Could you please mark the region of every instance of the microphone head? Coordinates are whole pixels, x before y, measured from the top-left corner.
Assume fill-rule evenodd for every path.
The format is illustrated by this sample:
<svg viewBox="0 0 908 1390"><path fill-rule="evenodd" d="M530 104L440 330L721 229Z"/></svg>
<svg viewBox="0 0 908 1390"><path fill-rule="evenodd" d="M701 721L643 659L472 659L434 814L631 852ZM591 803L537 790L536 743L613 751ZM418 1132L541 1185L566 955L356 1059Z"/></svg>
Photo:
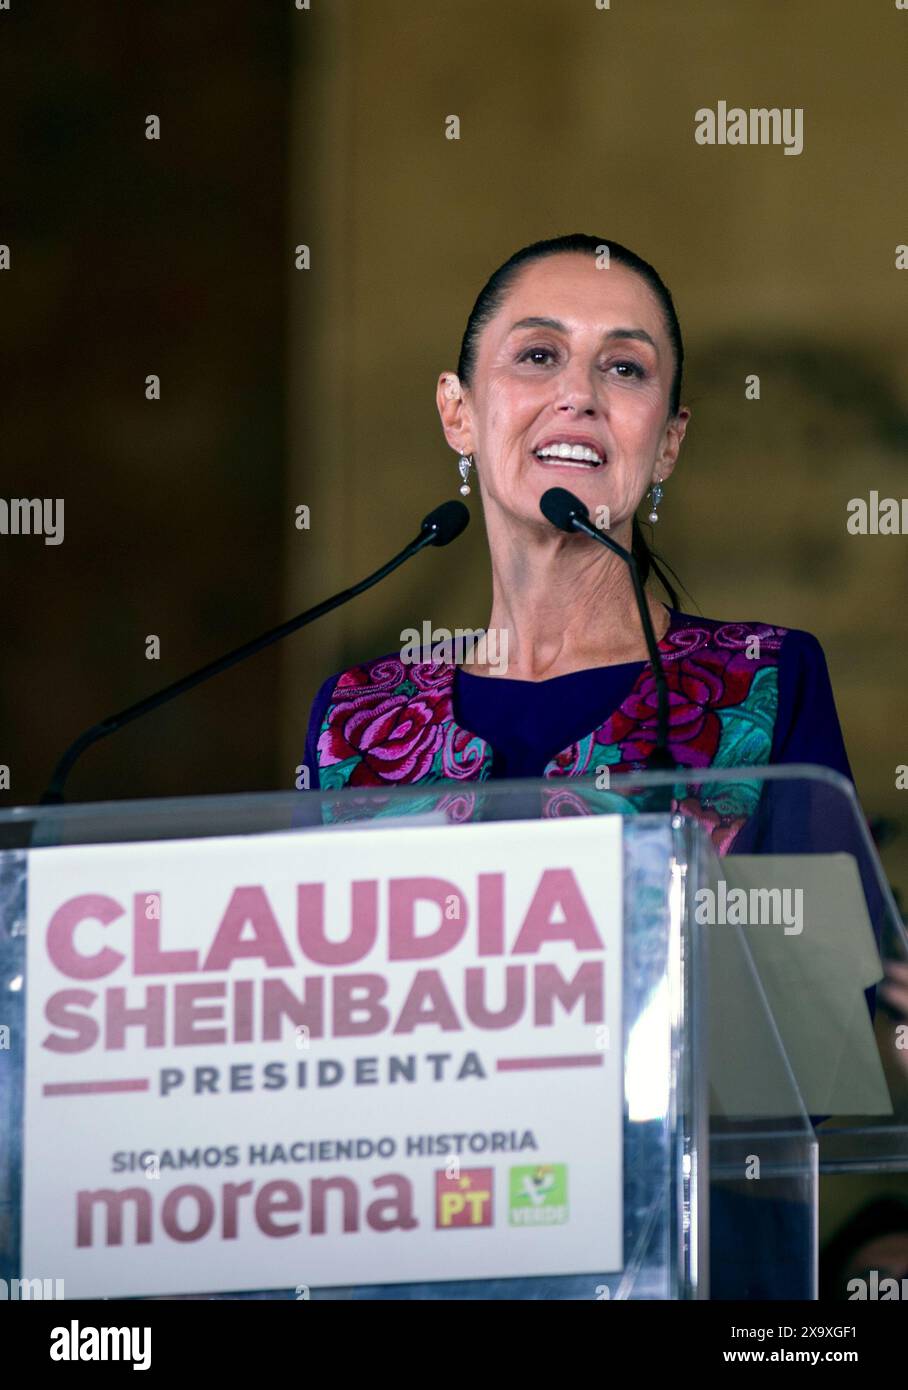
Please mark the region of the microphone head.
<svg viewBox="0 0 908 1390"><path fill-rule="evenodd" d="M424 518L421 527L423 533L432 532L430 543L437 546L444 546L456 539L466 528L470 521L470 512L466 505L458 500L449 500L439 505Z"/></svg>
<svg viewBox="0 0 908 1390"><path fill-rule="evenodd" d="M574 517L585 521L589 521L589 512L584 503L567 489L560 487L554 487L547 490L540 499L540 509L548 521L557 528L569 533L574 531Z"/></svg>

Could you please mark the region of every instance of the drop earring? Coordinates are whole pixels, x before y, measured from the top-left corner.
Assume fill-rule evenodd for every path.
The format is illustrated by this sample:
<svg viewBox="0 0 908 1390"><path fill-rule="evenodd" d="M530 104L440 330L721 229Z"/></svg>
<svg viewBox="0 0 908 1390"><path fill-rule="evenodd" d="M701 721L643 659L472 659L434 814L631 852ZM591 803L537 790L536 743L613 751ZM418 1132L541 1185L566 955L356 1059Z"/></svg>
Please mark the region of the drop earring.
<svg viewBox="0 0 908 1390"><path fill-rule="evenodd" d="M459 490L462 496L466 496L470 494L471 490L468 480L471 467L473 466L473 455L461 454L458 461L459 472L462 480L461 486Z"/></svg>
<svg viewBox="0 0 908 1390"><path fill-rule="evenodd" d="M663 495L662 480L658 478L651 488L649 495L652 501L652 508L648 516L648 520L651 524L655 524L659 521L658 510Z"/></svg>

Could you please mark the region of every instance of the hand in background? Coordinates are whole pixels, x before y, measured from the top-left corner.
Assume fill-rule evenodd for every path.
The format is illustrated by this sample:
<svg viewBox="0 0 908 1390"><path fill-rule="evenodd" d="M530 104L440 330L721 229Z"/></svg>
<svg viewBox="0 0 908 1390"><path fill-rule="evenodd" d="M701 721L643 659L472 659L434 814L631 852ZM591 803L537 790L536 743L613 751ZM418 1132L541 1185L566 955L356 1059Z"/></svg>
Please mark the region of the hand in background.
<svg viewBox="0 0 908 1390"><path fill-rule="evenodd" d="M894 1017L893 1053L902 1070L908 1073L908 963L889 958L884 961L885 978L879 989L880 997ZM902 1027L902 1032L894 1031Z"/></svg>

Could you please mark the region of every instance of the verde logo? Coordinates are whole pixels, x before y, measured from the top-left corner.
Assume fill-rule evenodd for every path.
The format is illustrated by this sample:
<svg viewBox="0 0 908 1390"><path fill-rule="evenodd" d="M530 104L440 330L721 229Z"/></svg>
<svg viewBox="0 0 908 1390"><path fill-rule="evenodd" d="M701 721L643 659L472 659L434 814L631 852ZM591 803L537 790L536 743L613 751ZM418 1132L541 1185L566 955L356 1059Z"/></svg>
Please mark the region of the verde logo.
<svg viewBox="0 0 908 1390"><path fill-rule="evenodd" d="M543 1165L511 1167L510 1172L510 1224L517 1226L537 1226L564 1224L568 1219L567 1188L567 1164L544 1164Z"/></svg>

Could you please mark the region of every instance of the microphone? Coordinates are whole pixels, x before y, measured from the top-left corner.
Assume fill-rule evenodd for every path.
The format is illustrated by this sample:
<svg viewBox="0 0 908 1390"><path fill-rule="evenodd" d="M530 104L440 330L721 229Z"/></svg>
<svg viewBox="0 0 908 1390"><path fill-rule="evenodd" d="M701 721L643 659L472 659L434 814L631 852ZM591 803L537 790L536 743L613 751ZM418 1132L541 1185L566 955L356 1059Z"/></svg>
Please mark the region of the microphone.
<svg viewBox="0 0 908 1390"><path fill-rule="evenodd" d="M657 729L656 742L647 759L647 765L650 770L671 770L677 765L668 748L668 692L664 669L657 643L636 559L631 553L592 523L586 505L566 488L554 487L546 491L540 500L540 509L548 521L557 528L568 533L578 531L594 539L620 557L629 568L638 610L656 685L657 697Z"/></svg>
<svg viewBox="0 0 908 1390"><path fill-rule="evenodd" d="M411 542L418 550L428 543L438 546L446 546L461 535L470 522L470 513L465 504L457 500L450 500L439 505L422 520L420 536L416 542Z"/></svg>
<svg viewBox="0 0 908 1390"><path fill-rule="evenodd" d="M125 709L110 716L86 730L68 747L54 768L49 785L41 798L41 805L63 804L65 781L76 761L89 746L218 674L236 665L371 588L428 545L446 546L462 534L471 520L468 508L459 500L450 500L439 505L423 519L419 533L407 546L377 570L353 586L338 593Z"/></svg>

